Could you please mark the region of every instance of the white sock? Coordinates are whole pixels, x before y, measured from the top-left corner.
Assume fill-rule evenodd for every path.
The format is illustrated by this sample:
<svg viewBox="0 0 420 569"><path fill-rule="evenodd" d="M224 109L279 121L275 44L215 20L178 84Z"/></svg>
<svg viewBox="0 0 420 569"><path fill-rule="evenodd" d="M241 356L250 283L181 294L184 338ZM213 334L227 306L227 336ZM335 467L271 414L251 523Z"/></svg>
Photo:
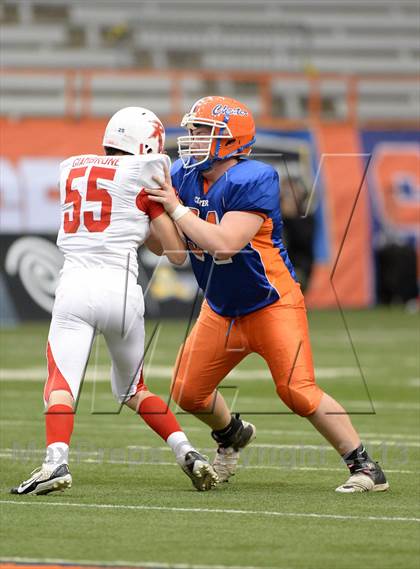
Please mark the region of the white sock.
<svg viewBox="0 0 420 569"><path fill-rule="evenodd" d="M174 453L178 462L184 458L186 453L192 450L195 450L191 444L183 431L178 431L171 434L166 441Z"/></svg>
<svg viewBox="0 0 420 569"><path fill-rule="evenodd" d="M49 445L46 450L46 457L44 463L51 466L58 466L62 464L68 464L69 447L66 443L58 442Z"/></svg>

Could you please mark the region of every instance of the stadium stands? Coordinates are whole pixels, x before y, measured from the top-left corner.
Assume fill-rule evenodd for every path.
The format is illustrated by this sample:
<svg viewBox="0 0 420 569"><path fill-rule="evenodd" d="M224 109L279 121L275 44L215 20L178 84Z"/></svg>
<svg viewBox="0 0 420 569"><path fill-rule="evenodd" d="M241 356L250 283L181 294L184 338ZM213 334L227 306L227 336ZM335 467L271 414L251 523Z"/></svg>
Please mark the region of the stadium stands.
<svg viewBox="0 0 420 569"><path fill-rule="evenodd" d="M173 86L164 73L176 69L194 70L274 72L313 75L327 73L365 76L358 86L358 118L409 119L418 117L419 82L403 80L419 72L419 4L408 0L385 2L343 0L331 9L331 3L320 0L315 1L243 2L223 0L213 4L200 0L193 2L172 1L136 2L120 0L116 3L63 0L27 0L23 2L7 0L0 5L2 29L0 36L1 65L5 71L2 76L1 113L8 115L43 115L47 109L58 115L66 111L66 75L26 79L27 75L15 75L19 69L117 69L162 70L147 84L138 77L128 76L116 82L112 75L94 76L90 84L90 111L95 115L108 114L120 106L132 103L133 97L151 105L158 112L169 109ZM285 81L274 79L269 86L274 111L288 118L303 118L306 113L311 82L299 79ZM321 90L322 108L326 117L344 117L347 110L346 88L339 80L322 82ZM179 105L185 106L206 92L229 92L229 80L208 81L192 76L181 79ZM264 112L256 81L230 83L230 90L248 102L257 115ZM401 78L378 81L369 79L382 74L393 74ZM13 77L6 72L14 69Z"/></svg>

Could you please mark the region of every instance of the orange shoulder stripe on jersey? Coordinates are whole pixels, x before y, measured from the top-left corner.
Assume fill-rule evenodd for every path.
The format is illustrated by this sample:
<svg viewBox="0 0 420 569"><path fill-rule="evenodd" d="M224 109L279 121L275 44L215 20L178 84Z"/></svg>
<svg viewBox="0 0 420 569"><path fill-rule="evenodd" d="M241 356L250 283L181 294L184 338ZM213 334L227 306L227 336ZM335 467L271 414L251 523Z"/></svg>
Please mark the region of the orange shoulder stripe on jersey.
<svg viewBox="0 0 420 569"><path fill-rule="evenodd" d="M267 218L262 225L260 229L251 242L251 246L259 253L264 267L267 278L271 284L278 292L282 296L291 290L295 286L295 282L290 273L281 256L279 248L275 246L271 238L273 227L273 222L271 218Z"/></svg>
<svg viewBox="0 0 420 569"><path fill-rule="evenodd" d="M244 211L244 213L250 213L259 216L264 220L266 220L268 218L267 214L264 213L259 211L255 211L251 210L253 211Z"/></svg>

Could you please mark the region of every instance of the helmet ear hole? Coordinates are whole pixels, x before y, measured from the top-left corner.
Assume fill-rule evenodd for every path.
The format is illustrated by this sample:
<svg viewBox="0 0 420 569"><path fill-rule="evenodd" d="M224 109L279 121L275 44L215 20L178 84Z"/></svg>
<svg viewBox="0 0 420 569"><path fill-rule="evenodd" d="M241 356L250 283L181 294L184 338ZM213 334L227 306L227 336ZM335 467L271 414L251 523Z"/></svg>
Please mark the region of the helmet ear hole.
<svg viewBox="0 0 420 569"><path fill-rule="evenodd" d="M104 148L106 156L125 155L133 155L132 153L121 150L117 148L105 146Z"/></svg>

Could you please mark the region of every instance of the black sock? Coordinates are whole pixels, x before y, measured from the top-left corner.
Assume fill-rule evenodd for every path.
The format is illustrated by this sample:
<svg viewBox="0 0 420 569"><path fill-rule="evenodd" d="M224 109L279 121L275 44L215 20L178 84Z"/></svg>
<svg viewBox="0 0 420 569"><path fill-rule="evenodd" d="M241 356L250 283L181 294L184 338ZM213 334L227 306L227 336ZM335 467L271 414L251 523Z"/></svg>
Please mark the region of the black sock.
<svg viewBox="0 0 420 569"><path fill-rule="evenodd" d="M349 469L352 473L360 469L364 465L368 462L373 462L366 450L362 442L357 448L341 456Z"/></svg>
<svg viewBox="0 0 420 569"><path fill-rule="evenodd" d="M211 435L217 442L223 446L229 446L230 441L233 435L238 431L242 424L242 422L239 418L239 415L233 416L229 424L223 429L217 430L212 431Z"/></svg>

